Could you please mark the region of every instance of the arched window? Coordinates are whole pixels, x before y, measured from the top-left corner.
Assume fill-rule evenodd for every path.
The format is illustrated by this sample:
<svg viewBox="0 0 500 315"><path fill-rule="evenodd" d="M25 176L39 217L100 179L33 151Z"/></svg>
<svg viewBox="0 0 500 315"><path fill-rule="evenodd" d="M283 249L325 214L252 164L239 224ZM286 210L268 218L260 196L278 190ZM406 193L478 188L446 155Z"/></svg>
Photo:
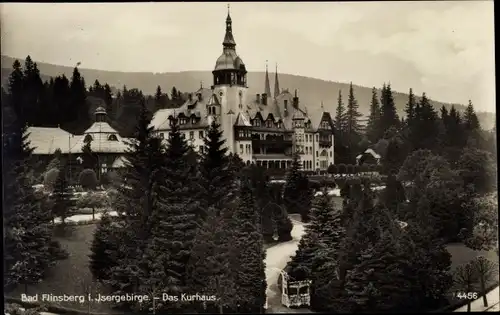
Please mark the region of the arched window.
<svg viewBox="0 0 500 315"><path fill-rule="evenodd" d="M115 134L112 134L108 136L108 140L111 141L118 141L118 140Z"/></svg>
<svg viewBox="0 0 500 315"><path fill-rule="evenodd" d="M87 134L84 139L84 142L88 142L93 141L93 137L89 134Z"/></svg>

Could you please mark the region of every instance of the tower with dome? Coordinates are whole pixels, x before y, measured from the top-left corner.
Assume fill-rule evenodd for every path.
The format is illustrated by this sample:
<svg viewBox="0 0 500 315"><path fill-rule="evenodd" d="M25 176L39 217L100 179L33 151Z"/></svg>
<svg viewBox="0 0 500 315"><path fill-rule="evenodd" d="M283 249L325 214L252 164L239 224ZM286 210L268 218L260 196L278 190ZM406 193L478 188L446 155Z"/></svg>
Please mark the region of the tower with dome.
<svg viewBox="0 0 500 315"><path fill-rule="evenodd" d="M241 56L237 54L235 38L233 32L233 23L229 10L225 22L225 33L222 44L222 53L216 60L213 75L213 83L210 89L201 87L196 91L189 94L186 102L177 108L163 109L156 112L151 123L159 137L167 138L173 120L177 119L182 133L195 150L202 151L204 147L203 139L211 122L215 120L220 124L228 151L239 155L246 164L254 163L269 169L287 169L291 164L293 153L298 152L301 160L303 169L311 171L326 170L330 164L334 163L333 117L321 107L321 112L309 114L305 104L301 104L297 89L292 93L287 89L280 89L278 72L276 67L274 83L274 94L271 94L268 65L266 61L266 70L264 80L264 92L251 96L248 92L247 68Z"/></svg>

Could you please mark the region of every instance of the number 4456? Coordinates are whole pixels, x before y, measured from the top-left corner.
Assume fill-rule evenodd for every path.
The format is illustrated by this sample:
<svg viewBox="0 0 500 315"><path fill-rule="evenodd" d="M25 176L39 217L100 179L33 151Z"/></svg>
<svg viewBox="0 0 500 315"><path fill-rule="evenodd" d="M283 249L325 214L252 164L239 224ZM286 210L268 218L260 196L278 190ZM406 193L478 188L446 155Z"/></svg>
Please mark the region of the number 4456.
<svg viewBox="0 0 500 315"><path fill-rule="evenodd" d="M458 299L463 299L474 300L478 298L478 293L476 292L456 292L455 295Z"/></svg>

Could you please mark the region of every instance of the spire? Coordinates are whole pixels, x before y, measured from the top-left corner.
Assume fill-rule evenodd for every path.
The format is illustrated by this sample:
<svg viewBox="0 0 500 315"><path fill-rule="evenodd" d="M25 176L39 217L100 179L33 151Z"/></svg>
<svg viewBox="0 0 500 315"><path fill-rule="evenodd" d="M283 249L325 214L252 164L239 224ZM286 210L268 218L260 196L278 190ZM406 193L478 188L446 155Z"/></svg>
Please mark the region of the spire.
<svg viewBox="0 0 500 315"><path fill-rule="evenodd" d="M265 84L265 92L269 98L271 95L270 86L268 70L268 62L266 59L266 67Z"/></svg>
<svg viewBox="0 0 500 315"><path fill-rule="evenodd" d="M224 48L234 49L236 45L232 32L232 21L230 15L229 9L230 7L228 3L228 14L226 20L226 31L223 43Z"/></svg>
<svg viewBox="0 0 500 315"><path fill-rule="evenodd" d="M324 112L324 105L322 100L321 103L321 111Z"/></svg>
<svg viewBox="0 0 500 315"><path fill-rule="evenodd" d="M278 98L277 97L280 93L279 83L278 76L277 63L276 63L275 80L274 94L274 98Z"/></svg>

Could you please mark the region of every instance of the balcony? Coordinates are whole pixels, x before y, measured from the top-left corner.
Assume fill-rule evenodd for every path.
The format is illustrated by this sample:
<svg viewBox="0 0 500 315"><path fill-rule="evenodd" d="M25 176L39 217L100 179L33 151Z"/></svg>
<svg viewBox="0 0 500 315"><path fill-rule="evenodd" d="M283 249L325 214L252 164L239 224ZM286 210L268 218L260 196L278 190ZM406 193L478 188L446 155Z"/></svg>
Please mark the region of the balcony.
<svg viewBox="0 0 500 315"><path fill-rule="evenodd" d="M291 144L293 144L291 139L287 139L282 136L277 136L275 137L269 136L265 139L261 139L253 138L252 141L252 146L255 147L265 146L272 147L288 147L293 145Z"/></svg>

